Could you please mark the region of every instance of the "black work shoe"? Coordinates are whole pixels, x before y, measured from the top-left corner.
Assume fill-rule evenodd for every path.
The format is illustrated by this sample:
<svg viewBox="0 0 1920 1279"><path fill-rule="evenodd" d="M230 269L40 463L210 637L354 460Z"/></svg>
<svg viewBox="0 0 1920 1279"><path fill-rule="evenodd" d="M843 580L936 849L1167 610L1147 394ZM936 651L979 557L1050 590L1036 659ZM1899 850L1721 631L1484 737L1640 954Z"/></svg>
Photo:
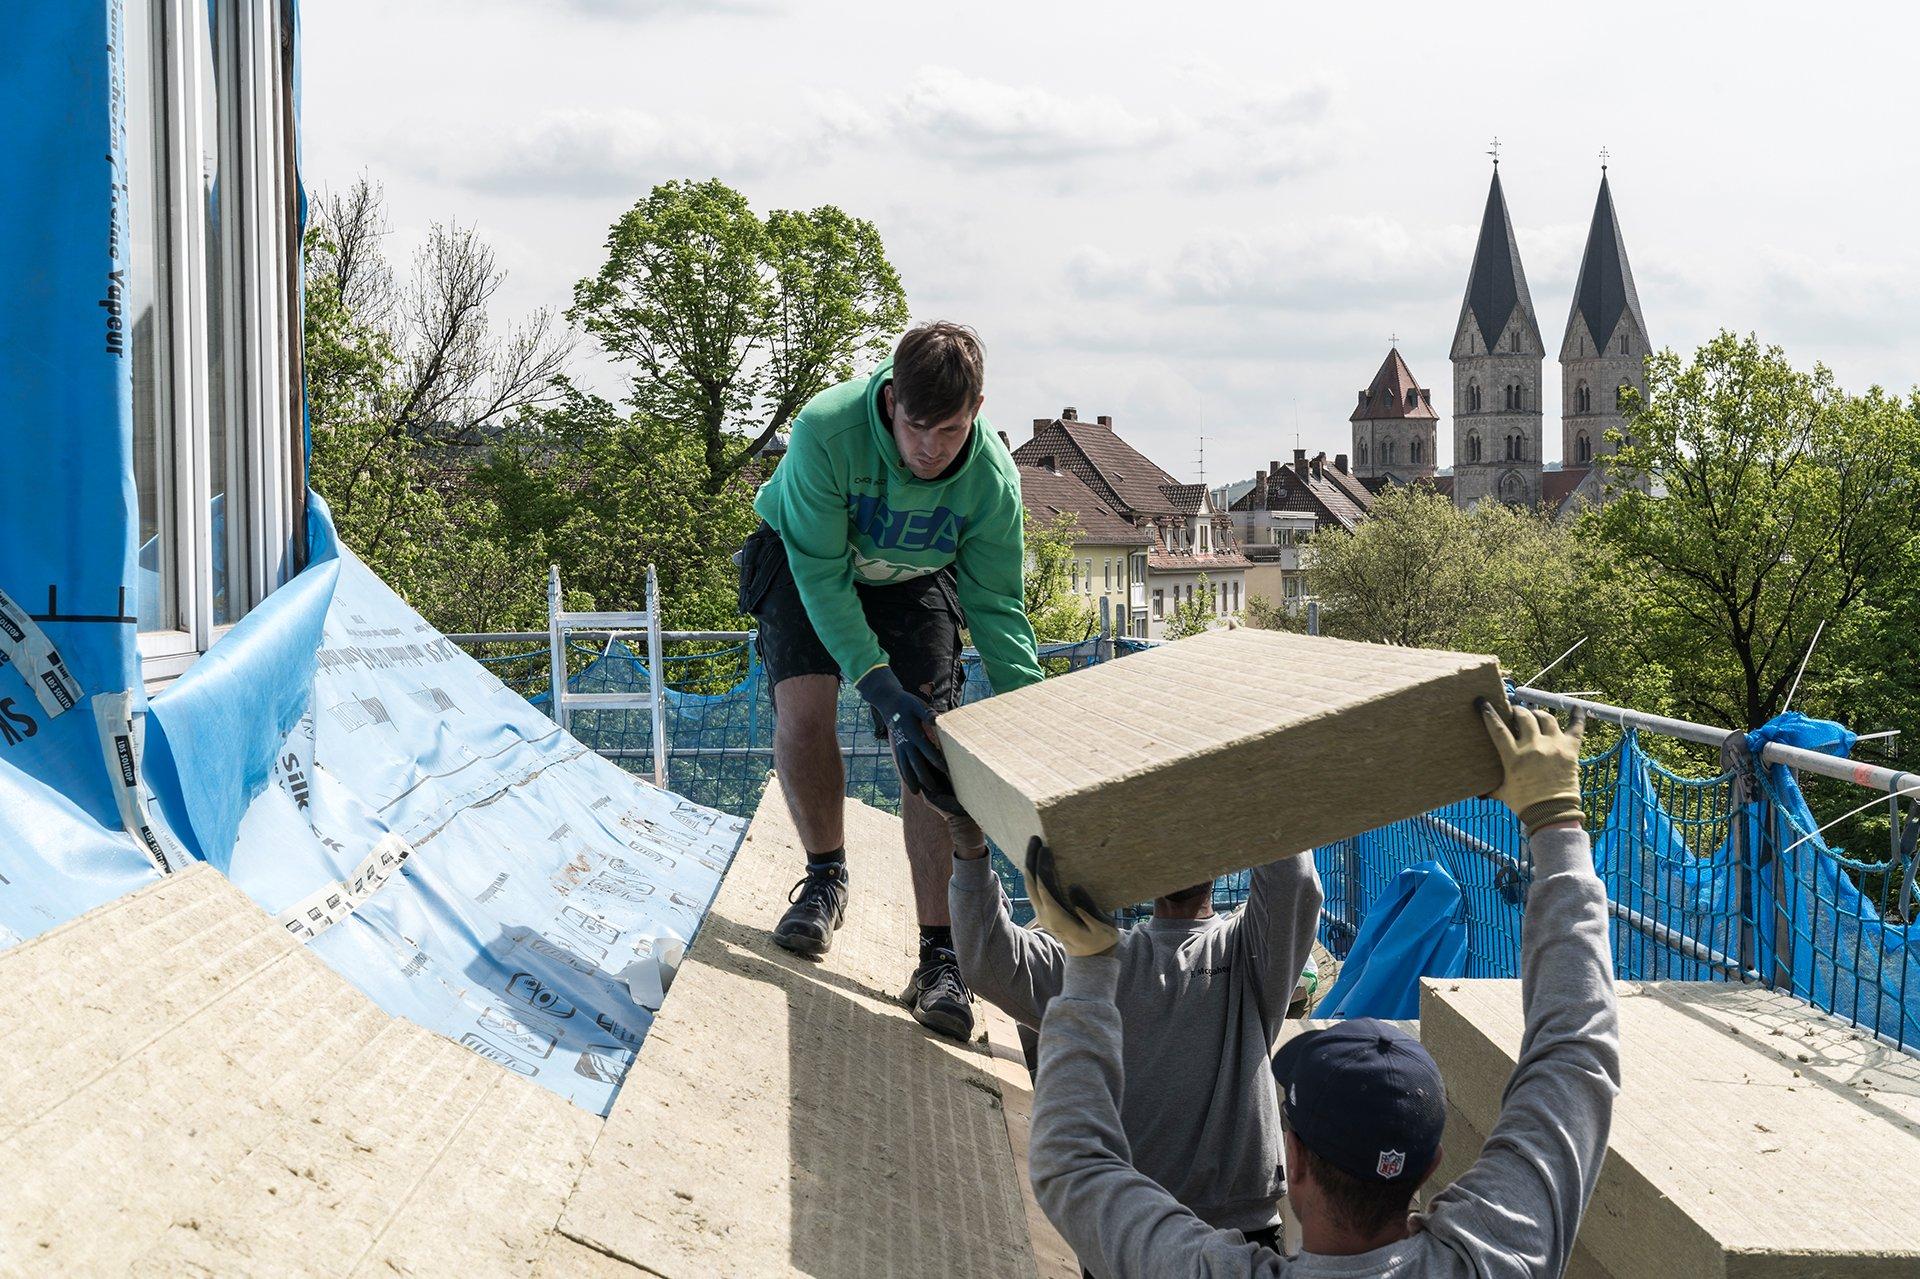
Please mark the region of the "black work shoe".
<svg viewBox="0 0 1920 1279"><path fill-rule="evenodd" d="M791 905L774 930L773 941L783 948L805 957L819 958L831 948L833 932L843 924L848 894L848 877L844 863L830 863L823 866L809 865L806 876L796 883L789 896Z"/></svg>
<svg viewBox="0 0 1920 1279"><path fill-rule="evenodd" d="M974 1022L971 1006L972 996L961 975L954 952L938 948L928 950L901 997L910 1008L916 1020L934 1032L964 1042L971 1040Z"/></svg>

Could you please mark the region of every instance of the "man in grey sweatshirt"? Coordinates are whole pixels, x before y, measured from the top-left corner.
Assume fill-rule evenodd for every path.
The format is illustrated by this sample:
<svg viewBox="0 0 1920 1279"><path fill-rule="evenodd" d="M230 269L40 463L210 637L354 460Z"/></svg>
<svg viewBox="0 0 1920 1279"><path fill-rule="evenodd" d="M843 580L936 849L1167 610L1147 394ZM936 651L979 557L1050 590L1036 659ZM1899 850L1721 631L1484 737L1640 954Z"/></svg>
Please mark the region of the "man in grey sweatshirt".
<svg viewBox="0 0 1920 1279"><path fill-rule="evenodd" d="M1511 726L1483 702L1482 712L1505 769L1497 796L1513 808L1530 840L1534 874L1525 911L1521 968L1525 1033L1499 1116L1477 1162L1415 1218L1406 1214L1413 1194L1437 1164L1443 1113L1438 1072L1419 1044L1382 1026L1351 1023L1290 1042L1274 1065L1286 1099L1293 1204L1302 1221L1305 1248L1291 1259L1209 1226L1134 1166L1117 1105L1123 1091L1122 1021L1113 1003L1121 969L1112 924L1061 903L1045 846L1029 848L1028 883L1037 917L1069 953L1062 990L1048 1007L1042 1030L1030 1163L1037 1199L1070 1246L1109 1276L1292 1276L1298 1279L1368 1276L1558 1276L1564 1268L1605 1151L1619 1072L1618 1028L1607 934L1607 905L1580 822L1577 730L1563 733L1550 713L1516 708Z"/></svg>
<svg viewBox="0 0 1920 1279"><path fill-rule="evenodd" d="M1209 1225L1269 1238L1279 1225L1278 1201L1285 1192L1282 1141L1270 1057L1313 940L1323 895L1310 855L1299 855L1253 870L1248 900L1239 911L1219 917L1211 907L1211 882L1156 901L1154 917L1121 935L1114 952L1117 1003L1128 1089L1119 1102L1120 1123L1138 1168ZM948 896L959 969L974 992L1025 1026L1038 1028L1048 1004L1061 992L1067 957L1059 941L1043 932L1015 925L983 841L962 841L956 825L956 855ZM1081 1258L1096 1273L1105 1273L1087 1253Z"/></svg>

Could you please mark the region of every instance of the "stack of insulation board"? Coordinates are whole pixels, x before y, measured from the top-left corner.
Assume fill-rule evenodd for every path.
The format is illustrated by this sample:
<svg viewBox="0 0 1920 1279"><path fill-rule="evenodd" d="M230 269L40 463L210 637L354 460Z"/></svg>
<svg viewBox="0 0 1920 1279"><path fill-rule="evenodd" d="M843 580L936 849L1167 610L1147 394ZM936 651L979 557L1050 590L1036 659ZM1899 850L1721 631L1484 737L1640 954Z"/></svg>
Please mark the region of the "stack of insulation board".
<svg viewBox="0 0 1920 1279"><path fill-rule="evenodd" d="M1109 909L1319 846L1497 788L1502 770L1474 701L1483 697L1506 708L1495 658L1252 630L1230 630L1194 637L984 700L940 716L939 730L958 796L989 836L1017 860L1036 834L1049 842L1063 883L1076 883Z"/></svg>
<svg viewBox="0 0 1920 1279"><path fill-rule="evenodd" d="M1608 1152L1567 1273L1572 1276L1909 1276L1920 1272L1920 1209L1910 1175L1920 1164L1920 1062L1784 995L1750 985L1670 982L1620 985L1623 1090L1615 1108ZM1444 1072L1449 1108L1442 1167L1428 1193L1459 1176L1475 1159L1498 1113L1501 1094L1518 1053L1523 1029L1518 982L1429 979L1422 990L1421 1036Z"/></svg>
<svg viewBox="0 0 1920 1279"><path fill-rule="evenodd" d="M917 945L899 820L850 802L846 832L861 888L833 952L818 964L781 952L767 937L805 857L773 786L606 1121L445 1038L385 1013L214 870L199 863L0 954L0 979L16 998L0 1028L0 1274L509 1275L773 1274L1032 1277L1035 1265L995 1067L985 1043L953 1044L927 1035L894 996Z"/></svg>

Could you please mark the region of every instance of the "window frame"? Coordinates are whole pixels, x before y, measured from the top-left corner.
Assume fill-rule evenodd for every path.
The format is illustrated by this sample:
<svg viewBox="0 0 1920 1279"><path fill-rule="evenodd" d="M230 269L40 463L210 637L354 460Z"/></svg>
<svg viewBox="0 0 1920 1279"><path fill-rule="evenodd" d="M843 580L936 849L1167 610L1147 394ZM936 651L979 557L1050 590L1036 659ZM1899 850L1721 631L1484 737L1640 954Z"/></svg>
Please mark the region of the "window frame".
<svg viewBox="0 0 1920 1279"><path fill-rule="evenodd" d="M289 145L292 108L282 7L213 0L215 14L232 36L208 50L216 118L205 120L201 45L215 36L204 0L129 0L148 6L152 96L127 108L153 112L160 268L154 305L156 449L172 464L161 468L171 507L160 536L171 536L175 571L165 609L177 626L137 633L143 678L151 688L177 677L295 571L295 531L304 509L304 452L293 351L298 326L292 256L296 239ZM223 399L228 457L225 513L229 598L238 602L227 620L215 619L211 504L214 449L207 429L216 395ZM211 251L222 254L222 386L212 386L207 267ZM201 160L210 145L218 158L224 227L210 247ZM129 210L129 216L154 217L155 210Z"/></svg>

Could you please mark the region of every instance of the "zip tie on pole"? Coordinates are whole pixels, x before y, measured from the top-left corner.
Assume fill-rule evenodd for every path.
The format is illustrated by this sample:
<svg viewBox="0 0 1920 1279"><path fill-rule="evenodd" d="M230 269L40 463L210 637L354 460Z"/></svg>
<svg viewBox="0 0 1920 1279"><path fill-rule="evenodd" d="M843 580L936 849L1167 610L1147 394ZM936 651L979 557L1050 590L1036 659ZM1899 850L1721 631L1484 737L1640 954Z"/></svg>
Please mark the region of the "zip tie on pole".
<svg viewBox="0 0 1920 1279"><path fill-rule="evenodd" d="M1526 686L1530 686L1556 667L1587 641L1588 636L1583 635L1579 640L1530 679L1522 683Z"/></svg>

